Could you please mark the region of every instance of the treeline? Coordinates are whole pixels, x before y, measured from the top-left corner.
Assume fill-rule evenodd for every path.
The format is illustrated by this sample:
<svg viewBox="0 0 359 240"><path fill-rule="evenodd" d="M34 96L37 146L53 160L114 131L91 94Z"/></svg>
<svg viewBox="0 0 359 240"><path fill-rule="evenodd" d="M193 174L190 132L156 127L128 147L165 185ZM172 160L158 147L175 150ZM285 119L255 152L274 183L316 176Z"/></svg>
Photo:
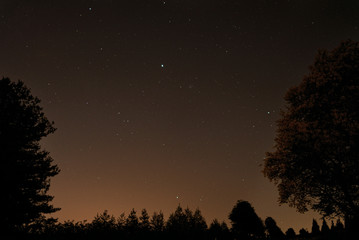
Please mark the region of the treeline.
<svg viewBox="0 0 359 240"><path fill-rule="evenodd" d="M210 239L210 235L215 237L212 239L230 239L230 231L225 222L220 223L215 219L209 228L199 209L196 209L194 212L188 208L184 209L179 205L173 214L172 212L166 222L163 212L154 212L151 217L145 208L139 213L133 208L127 217L123 212L118 218L108 213L107 209L102 214L97 214L91 222L83 221L78 222L72 221L67 221L60 223L53 219L41 219L30 226L28 235L34 239Z"/></svg>
<svg viewBox="0 0 359 240"><path fill-rule="evenodd" d="M322 226L320 227L316 220L313 220L311 232L301 229L297 235L293 228L289 228L285 233L279 228L273 218L267 217L264 222L257 216L252 206L247 201L238 201L229 216L232 226L229 228L225 222L220 222L216 219L208 226L199 209L193 211L188 208L184 209L179 205L166 221L162 212L155 212L150 216L145 208L141 212L137 212L133 208L128 215L122 214L118 217L111 215L105 210L102 214L97 214L91 222L83 221L78 222L72 221L58 222L54 219L48 219L42 218L31 224L27 230L23 232L22 237L30 239L129 239L180 239L229 240L237 239L290 240L309 239L313 240L336 239L350 239L345 234L345 229L343 224L339 219L329 227L326 221L322 219Z"/></svg>

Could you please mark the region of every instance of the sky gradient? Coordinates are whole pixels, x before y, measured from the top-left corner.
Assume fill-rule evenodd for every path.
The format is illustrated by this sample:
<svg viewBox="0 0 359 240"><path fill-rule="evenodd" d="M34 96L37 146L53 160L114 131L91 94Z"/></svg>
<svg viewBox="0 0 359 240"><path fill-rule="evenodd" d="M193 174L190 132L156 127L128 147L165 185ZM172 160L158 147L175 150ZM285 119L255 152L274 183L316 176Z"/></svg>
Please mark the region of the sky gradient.
<svg viewBox="0 0 359 240"><path fill-rule="evenodd" d="M319 48L331 49L347 38L359 41L359 2L354 0L342 1L273 1L269 0L241 1L228 0L218 1L169 0L99 1L78 0L70 1L34 1L0 0L0 75L15 80L21 79L42 102L46 116L55 123L56 132L42 141L42 145L50 154L62 172L52 179L50 193L55 196L53 204L63 209L52 215L60 220L90 220L105 209L117 216L134 208L139 211L145 207L149 213L162 210L166 217L179 205L193 209L199 207L208 224L215 218L225 220L238 199L248 200L262 219L271 216L284 231L289 227L310 229L312 218L320 216L310 212L303 215L286 206L278 206L276 187L263 177L261 164L266 151L272 151L279 111L284 108L283 96L289 88L300 83Z"/></svg>

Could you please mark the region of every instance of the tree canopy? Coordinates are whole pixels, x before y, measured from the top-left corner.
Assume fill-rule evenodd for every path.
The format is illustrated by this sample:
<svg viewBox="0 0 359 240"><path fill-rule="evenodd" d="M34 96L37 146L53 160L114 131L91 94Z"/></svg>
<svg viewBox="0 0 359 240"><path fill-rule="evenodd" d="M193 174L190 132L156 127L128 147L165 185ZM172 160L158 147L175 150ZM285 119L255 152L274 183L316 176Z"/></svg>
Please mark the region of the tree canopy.
<svg viewBox="0 0 359 240"><path fill-rule="evenodd" d="M257 239L264 238L264 233L265 229L262 220L259 218L254 209L248 201L239 200L230 213L229 218L232 223L232 231L234 235L242 239Z"/></svg>
<svg viewBox="0 0 359 240"><path fill-rule="evenodd" d="M186 239L199 239L204 236L206 229L207 231L207 226L206 222L201 213L199 209L196 209L194 213L187 207L184 211L179 204L177 208L169 217L166 226L167 231L171 232L176 233L177 237L181 239L185 238Z"/></svg>
<svg viewBox="0 0 359 240"><path fill-rule="evenodd" d="M311 231L312 235L316 235L320 234L320 228L316 220L314 219L313 218Z"/></svg>
<svg viewBox="0 0 359 240"><path fill-rule="evenodd" d="M1 188L2 190L1 198L3 205L2 216L0 220L0 224L9 232L17 231L29 225L45 214L54 212L60 209L53 207L49 202L54 198L46 193L50 186L50 178L59 173L59 168L51 162L54 160L49 156L49 152L42 150L39 141L44 137L54 132L53 122L51 122L45 117L42 107L39 106L40 100L36 97L32 96L30 90L26 87L22 81L12 82L7 78L0 79L0 147L1 145L0 157L2 165L0 175Z"/></svg>
<svg viewBox="0 0 359 240"><path fill-rule="evenodd" d="M325 216L345 216L348 226L355 223L358 227L359 205L359 42L348 40L341 43L338 47L331 51L325 50L320 50L317 55L308 75L304 77L299 85L290 89L285 95L286 107L281 113L275 140L275 151L266 153L263 174L277 185L279 192L279 204L287 203L291 206L297 208L300 212L304 212L311 208Z"/></svg>
<svg viewBox="0 0 359 240"><path fill-rule="evenodd" d="M264 222L265 222L265 227L268 235L268 239L273 240L284 240L285 238L285 236L281 229L278 227L274 219L270 217L267 217Z"/></svg>

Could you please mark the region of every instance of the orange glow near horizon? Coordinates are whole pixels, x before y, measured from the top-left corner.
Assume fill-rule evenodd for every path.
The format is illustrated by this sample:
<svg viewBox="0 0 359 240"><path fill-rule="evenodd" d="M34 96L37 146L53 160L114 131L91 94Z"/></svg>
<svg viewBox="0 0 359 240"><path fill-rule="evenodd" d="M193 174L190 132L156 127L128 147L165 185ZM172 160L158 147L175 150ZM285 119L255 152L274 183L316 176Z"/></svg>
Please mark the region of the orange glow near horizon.
<svg viewBox="0 0 359 240"><path fill-rule="evenodd" d="M231 226L227 216L238 200L245 200L251 203L260 218L272 217L283 231L293 226L297 233L301 227L310 229L313 217L319 220L319 216L311 211L303 215L286 206L279 206L277 189L261 174L264 153L272 150L280 109L284 108L283 96L289 88L300 83L319 48L331 49L344 39L359 40L358 5L353 2L293 1L170 1L95 1L4 1L0 8L0 74L14 81L20 79L30 88L33 95L39 97L47 118L55 122L56 132L42 141L42 145L50 154L62 172L51 180L50 194L54 196L53 205L63 209L52 215L60 220L90 221L105 209L117 217L124 212L127 216L132 207L139 213L145 207L149 214L162 210L166 218L180 205L195 210L198 206L209 225L213 219L224 220Z"/></svg>

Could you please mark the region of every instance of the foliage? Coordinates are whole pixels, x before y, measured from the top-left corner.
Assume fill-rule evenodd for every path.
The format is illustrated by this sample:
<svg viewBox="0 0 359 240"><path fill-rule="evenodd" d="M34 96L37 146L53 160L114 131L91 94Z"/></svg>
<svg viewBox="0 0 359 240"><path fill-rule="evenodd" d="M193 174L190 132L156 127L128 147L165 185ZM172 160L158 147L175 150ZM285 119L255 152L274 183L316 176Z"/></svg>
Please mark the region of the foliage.
<svg viewBox="0 0 359 240"><path fill-rule="evenodd" d="M112 215L109 214L107 210L106 210L101 214L97 214L91 224L91 229L95 232L99 234L104 234L104 233L108 234L115 230L117 225L116 218Z"/></svg>
<svg viewBox="0 0 359 240"><path fill-rule="evenodd" d="M170 215L166 225L166 230L169 232L175 233L177 238L197 239L203 237L207 229L207 225L199 209L197 209L193 215L192 211L188 208L183 211L182 207L179 205L174 213Z"/></svg>
<svg viewBox="0 0 359 240"><path fill-rule="evenodd" d="M117 226L118 230L123 231L124 231L126 224L126 217L124 213L121 213L119 217L117 219Z"/></svg>
<svg viewBox="0 0 359 240"><path fill-rule="evenodd" d="M148 214L146 209L144 209L141 211L141 215L139 219L140 219L139 226L141 230L142 231L146 233L147 232L150 230L150 222L149 220L150 218Z"/></svg>
<svg viewBox="0 0 359 240"><path fill-rule="evenodd" d="M285 110L281 114L281 118L278 122L278 127L274 152L268 152L264 161L264 175L277 185L279 192L279 200L280 204L288 203L291 207L296 207L300 212L304 212L311 208L325 216L344 216L348 225L352 223L358 226L359 206L359 81L359 43L349 40L342 43L332 51L322 50L318 52L314 63L310 68L310 74L304 77L303 81L297 86L292 88L286 93L285 98L287 105Z"/></svg>
<svg viewBox="0 0 359 240"><path fill-rule="evenodd" d="M274 219L270 217L267 217L265 220L265 227L268 234L269 239L274 240L283 240L285 237L284 233L282 231L277 225Z"/></svg>
<svg viewBox="0 0 359 240"><path fill-rule="evenodd" d="M132 234L136 233L139 229L139 220L136 213L135 209L132 209L127 218L125 227L127 232L130 232L128 233Z"/></svg>
<svg viewBox="0 0 359 240"><path fill-rule="evenodd" d="M144 231L141 227L143 219L147 219L147 211L143 209L138 219L136 212L133 208L127 218L123 212L117 219L106 210L102 213L95 216L91 222L84 221L76 222L72 221L58 222L54 219L41 217L33 225L31 230L28 235L18 239L32 239L41 240L45 239L60 240L82 240L80 239L89 240L102 239L115 240L119 239L126 240L149 239L166 240L166 239L213 240L256 239L264 240L287 239L326 240L357 239L348 237L345 233L343 224L338 220L334 228L330 229L327 234L320 233L316 235L309 234L307 230L301 229L298 237L292 228L289 228L284 235L271 217L266 218L265 223L267 234L253 235L249 237L239 236L233 227L231 232L228 228L225 222L220 222L216 219L211 223L209 229L198 209L194 213L187 208L184 210L179 206L172 215L181 215L185 217L186 221L181 222L187 227L178 226L179 222L176 223L176 227L171 230L163 226L169 226L164 219L162 212L153 214L149 221L150 222L149 229ZM130 223L134 223L133 226L136 226L136 231L126 225ZM188 223L193 223L198 226L207 227L205 228L193 227ZM187 232L178 232L178 229L187 229ZM169 218L167 222L171 222ZM172 218L172 225L174 223Z"/></svg>
<svg viewBox="0 0 359 240"><path fill-rule="evenodd" d="M296 236L296 234L293 228L288 228L286 232L285 233L287 239L294 239Z"/></svg>
<svg viewBox="0 0 359 240"><path fill-rule="evenodd" d="M325 219L323 218L322 222L321 233L324 234L328 234L330 229L329 228L329 227Z"/></svg>
<svg viewBox="0 0 359 240"><path fill-rule="evenodd" d="M314 235L318 235L320 233L320 229L318 224L316 220L314 218L312 222L311 234Z"/></svg>
<svg viewBox="0 0 359 240"><path fill-rule="evenodd" d="M340 219L337 219L336 226L335 224L335 229L336 231L340 231L344 230L344 226Z"/></svg>
<svg viewBox="0 0 359 240"><path fill-rule="evenodd" d="M194 213L191 219L189 219L189 221L191 225L191 231L196 235L200 235L206 231L208 227L204 218L201 213L201 211L197 208Z"/></svg>
<svg viewBox="0 0 359 240"><path fill-rule="evenodd" d="M299 230L299 236L302 238L308 238L309 237L309 233L306 229L302 228Z"/></svg>
<svg viewBox="0 0 359 240"><path fill-rule="evenodd" d="M189 231L189 225L187 221L187 218L181 206L179 205L175 211L175 212L170 215L168 220L166 226L167 231L175 232L179 234L181 234Z"/></svg>
<svg viewBox="0 0 359 240"><path fill-rule="evenodd" d="M228 239L230 235L230 233L227 224L224 222L220 223L217 219L214 219L209 228L209 236L211 236L211 239L215 239L219 240L224 239Z"/></svg>
<svg viewBox="0 0 359 240"><path fill-rule="evenodd" d="M153 231L158 232L162 232L164 230L165 224L164 216L162 212L156 213L158 212L154 212L151 218L151 222L150 223L153 230Z"/></svg>
<svg viewBox="0 0 359 240"><path fill-rule="evenodd" d="M2 165L0 172L0 180L2 188L2 203L5 207L2 211L2 216L0 220L1 226L8 232L14 232L27 228L45 214L56 212L60 208L54 208L49 202L54 198L47 194L50 186L50 178L58 174L60 170L56 165L52 164L53 160L47 151L41 149L39 142L41 139L54 132L53 122L49 121L44 114L38 98L31 95L30 89L27 88L22 81L12 82L7 78L0 79L0 147L1 145L0 157Z"/></svg>
<svg viewBox="0 0 359 240"><path fill-rule="evenodd" d="M242 239L259 239L264 237L264 226L262 221L256 214L254 209L248 201L239 200L230 213L229 218L232 224L232 232L238 237Z"/></svg>

